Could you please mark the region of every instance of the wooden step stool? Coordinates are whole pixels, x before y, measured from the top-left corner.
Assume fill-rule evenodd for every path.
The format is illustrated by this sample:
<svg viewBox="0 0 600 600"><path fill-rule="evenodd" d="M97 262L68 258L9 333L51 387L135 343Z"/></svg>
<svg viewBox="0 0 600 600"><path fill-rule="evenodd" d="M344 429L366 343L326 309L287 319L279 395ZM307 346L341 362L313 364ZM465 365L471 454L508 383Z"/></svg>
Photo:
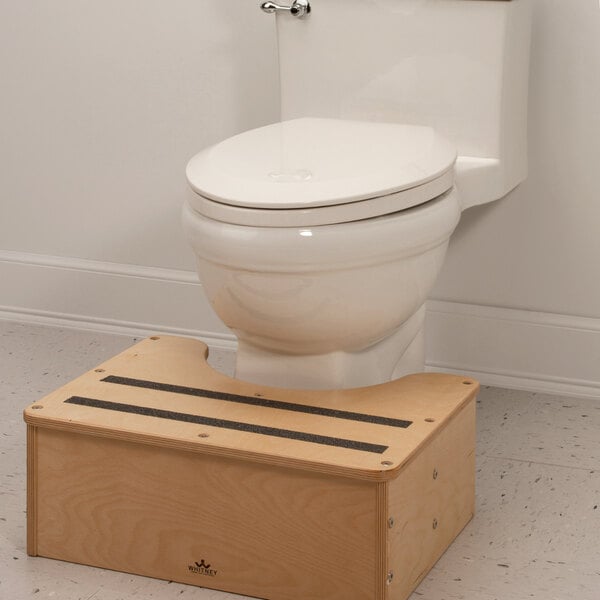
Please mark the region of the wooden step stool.
<svg viewBox="0 0 600 600"><path fill-rule="evenodd" d="M146 339L24 410L28 429L28 554L42 556L274 600L404 600L411 593L474 514L475 397L479 386L474 380L443 374L416 374L379 386L339 391L305 391L271 388L230 379L206 365L207 345L195 340L163 336Z"/></svg>

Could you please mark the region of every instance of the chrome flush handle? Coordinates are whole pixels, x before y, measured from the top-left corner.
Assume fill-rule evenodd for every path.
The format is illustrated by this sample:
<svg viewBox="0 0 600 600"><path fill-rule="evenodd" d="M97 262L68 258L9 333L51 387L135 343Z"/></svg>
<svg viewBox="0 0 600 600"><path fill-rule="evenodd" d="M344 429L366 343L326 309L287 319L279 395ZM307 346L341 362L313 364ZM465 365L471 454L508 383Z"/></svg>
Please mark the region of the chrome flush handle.
<svg viewBox="0 0 600 600"><path fill-rule="evenodd" d="M284 6L268 0L260 4L260 8L267 13L274 13L282 11L288 12L293 16L301 18L307 15L311 12L311 8L309 0L294 0L291 6Z"/></svg>

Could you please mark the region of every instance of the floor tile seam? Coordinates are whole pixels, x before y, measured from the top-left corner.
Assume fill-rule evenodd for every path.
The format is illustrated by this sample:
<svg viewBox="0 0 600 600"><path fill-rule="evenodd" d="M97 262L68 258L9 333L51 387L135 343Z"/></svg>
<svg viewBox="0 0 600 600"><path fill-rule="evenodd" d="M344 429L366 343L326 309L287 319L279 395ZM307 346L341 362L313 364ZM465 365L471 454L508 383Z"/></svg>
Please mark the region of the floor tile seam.
<svg viewBox="0 0 600 600"><path fill-rule="evenodd" d="M481 453L476 456L479 458L486 458L511 462L528 463L543 466L554 467L587 472L596 471L600 471L600 465L597 467L583 467L572 465L559 464L529 459L525 459L507 456L495 455Z"/></svg>

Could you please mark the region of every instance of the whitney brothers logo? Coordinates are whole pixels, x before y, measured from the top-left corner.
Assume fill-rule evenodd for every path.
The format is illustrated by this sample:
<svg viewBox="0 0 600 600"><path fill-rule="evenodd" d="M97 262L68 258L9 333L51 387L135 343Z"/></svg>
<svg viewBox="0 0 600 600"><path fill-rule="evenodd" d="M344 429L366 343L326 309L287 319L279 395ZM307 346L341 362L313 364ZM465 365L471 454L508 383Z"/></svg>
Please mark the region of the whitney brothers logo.
<svg viewBox="0 0 600 600"><path fill-rule="evenodd" d="M188 570L191 572L207 576L214 577L217 575L217 570L212 569L210 564L205 563L203 558L200 562L196 562L192 565L188 565Z"/></svg>

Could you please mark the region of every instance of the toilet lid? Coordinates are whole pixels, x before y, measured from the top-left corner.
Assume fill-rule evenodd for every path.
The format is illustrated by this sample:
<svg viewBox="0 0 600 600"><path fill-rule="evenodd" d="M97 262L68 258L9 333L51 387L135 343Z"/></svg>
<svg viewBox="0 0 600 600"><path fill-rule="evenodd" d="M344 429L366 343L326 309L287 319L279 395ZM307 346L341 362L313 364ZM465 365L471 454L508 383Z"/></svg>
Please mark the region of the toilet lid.
<svg viewBox="0 0 600 600"><path fill-rule="evenodd" d="M274 124L245 132L206 149L191 159L186 172L189 183L198 196L189 200L193 207L206 216L234 223L251 224L256 220L252 215L282 213L274 219L281 224L314 224L355 220L342 212L359 213L358 219L393 212L425 202L448 190L453 185L453 166L456 159L456 151L453 145L429 127L398 124L310 118L303 118ZM269 217L266 224L274 224Z"/></svg>

